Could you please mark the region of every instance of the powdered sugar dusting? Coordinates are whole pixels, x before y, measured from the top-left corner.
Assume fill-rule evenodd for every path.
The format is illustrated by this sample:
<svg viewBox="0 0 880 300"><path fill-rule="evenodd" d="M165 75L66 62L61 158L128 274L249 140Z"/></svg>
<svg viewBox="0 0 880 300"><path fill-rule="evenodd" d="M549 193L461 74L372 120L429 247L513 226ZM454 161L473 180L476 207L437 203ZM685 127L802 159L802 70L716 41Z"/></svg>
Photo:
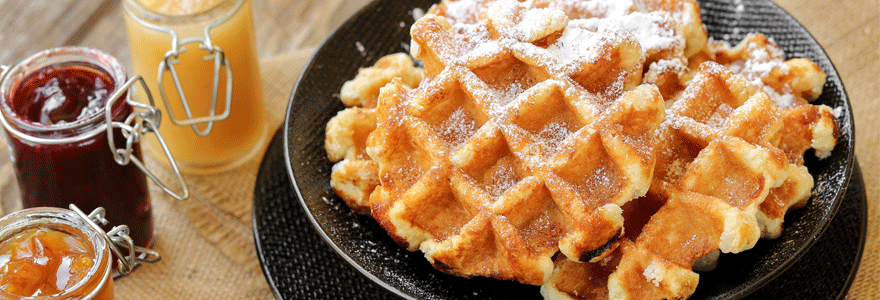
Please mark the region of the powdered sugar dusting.
<svg viewBox="0 0 880 300"><path fill-rule="evenodd" d="M455 149L459 147L471 137L477 131L477 124L467 113L463 108L458 108L445 120L438 126L437 130L441 137L449 143L452 149Z"/></svg>
<svg viewBox="0 0 880 300"><path fill-rule="evenodd" d="M710 117L706 121L705 119L705 124L716 129L721 129L731 113L732 113L734 109L725 103L718 106Z"/></svg>
<svg viewBox="0 0 880 300"><path fill-rule="evenodd" d="M781 93L772 87L765 84L763 79L775 72L781 75L786 75L790 71L788 66L784 62L784 53L777 47L770 45L760 45L754 42L750 42L746 47L743 59L729 63L727 66L731 72L742 75L754 85L758 87L779 107L783 109L789 108L794 106L796 102L795 96L789 93Z"/></svg>
<svg viewBox="0 0 880 300"><path fill-rule="evenodd" d="M568 21L567 16L561 11L553 9L540 8L536 9L529 9L520 2L513 0L501 0L493 4L489 9L487 13L487 17L497 31L506 37L529 43L536 41L553 33L563 29Z"/></svg>
<svg viewBox="0 0 880 300"><path fill-rule="evenodd" d="M655 12L650 14L640 13L634 13L623 17L617 18L638 40L645 52L647 49L656 50L671 48L676 44L684 44L683 39L675 34L672 28L664 28L661 24L669 24L667 20L662 13Z"/></svg>
<svg viewBox="0 0 880 300"><path fill-rule="evenodd" d="M550 7L556 8L571 13L569 14L586 15L597 17L605 17L622 16L631 13L634 9L634 4L632 0L594 0L590 1L572 0L559 0L550 3Z"/></svg>
<svg viewBox="0 0 880 300"><path fill-rule="evenodd" d="M588 62L595 61L598 57L597 46L603 45L602 36L592 32L576 27L576 25L569 25L558 40L546 49L560 60L562 64L567 64L576 59Z"/></svg>
<svg viewBox="0 0 880 300"><path fill-rule="evenodd" d="M449 18L453 19L457 22L465 22L470 23L475 21L474 17L478 15L480 7L480 3L475 0L461 0L457 1L448 1L444 2L446 8L445 15Z"/></svg>
<svg viewBox="0 0 880 300"><path fill-rule="evenodd" d="M764 85L762 81L757 81L752 83L760 87L765 94L767 94L771 101L775 103L779 108L784 109L790 108L794 106L795 102L795 97L791 94L779 94L776 90L769 86Z"/></svg>
<svg viewBox="0 0 880 300"><path fill-rule="evenodd" d="M643 52L656 51L674 48L672 47L684 45L684 39L674 31L674 22L668 14L660 12L642 13L636 12L631 14L606 18L602 19L596 18L587 19L580 21L581 27L598 29L601 24L611 22L619 24L619 26L631 33L637 39L641 46Z"/></svg>
<svg viewBox="0 0 880 300"><path fill-rule="evenodd" d="M567 137L572 134L572 131L568 128L568 124L565 122L560 120L546 124L542 129L537 135L537 138L546 146L548 150L552 150L551 152L555 151L560 143Z"/></svg>
<svg viewBox="0 0 880 300"><path fill-rule="evenodd" d="M500 159L497 163L489 172L485 188L486 192L493 198L498 198L506 191L515 185L518 181L518 177L515 171L515 166L507 161L506 159Z"/></svg>
<svg viewBox="0 0 880 300"><path fill-rule="evenodd" d="M420 8L416 7L418 8L414 8L411 12L411 16L412 15L414 20L418 20L422 18L424 15L424 11Z"/></svg>

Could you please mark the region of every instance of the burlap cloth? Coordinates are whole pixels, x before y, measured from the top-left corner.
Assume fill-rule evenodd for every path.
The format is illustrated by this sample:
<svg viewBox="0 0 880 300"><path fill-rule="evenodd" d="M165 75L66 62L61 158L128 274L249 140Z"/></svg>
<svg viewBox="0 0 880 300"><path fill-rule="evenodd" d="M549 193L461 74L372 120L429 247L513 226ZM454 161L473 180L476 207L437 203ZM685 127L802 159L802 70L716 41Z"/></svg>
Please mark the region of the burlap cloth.
<svg viewBox="0 0 880 300"><path fill-rule="evenodd" d="M251 222L253 189L263 150L258 155L240 167L227 172L209 175L186 175L185 179L193 194L187 202L177 201L163 194L155 185L151 185L156 237L155 248L164 256L159 263L141 267L132 274L116 281L116 299L272 299L273 296L261 271L254 245ZM877 299L880 295L880 179L880 151L880 130L880 92L877 85L880 67L876 54L868 54L874 59L866 66L863 61L841 59L828 51L841 74L851 99L856 122L856 155L861 166L866 185L869 215L867 240L857 276L846 299ZM268 126L267 141L283 121L288 98L299 71L315 49L311 46L280 55L262 58L261 63L267 102ZM5 214L20 207L17 185L4 141L0 143L0 203ZM157 163L148 163L149 168L160 174L164 180L172 180L167 171ZM869 40L877 41L878 22L876 18L866 26L874 28L875 32L866 31Z"/></svg>

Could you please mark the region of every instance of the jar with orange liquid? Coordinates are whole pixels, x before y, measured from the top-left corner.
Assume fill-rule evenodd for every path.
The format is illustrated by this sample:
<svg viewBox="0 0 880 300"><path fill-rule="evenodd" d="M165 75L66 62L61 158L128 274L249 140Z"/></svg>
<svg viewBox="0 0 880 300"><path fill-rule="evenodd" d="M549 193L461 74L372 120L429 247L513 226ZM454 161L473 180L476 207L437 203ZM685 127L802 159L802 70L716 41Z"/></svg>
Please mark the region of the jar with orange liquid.
<svg viewBox="0 0 880 300"><path fill-rule="evenodd" d="M107 223L104 210L99 207L87 216L74 205L70 205L70 210L44 207L27 209L10 214L0 219L0 299L76 299L109 300L114 299L112 268L114 254L119 260L119 273L124 274L131 271L135 263L154 263L160 260L159 254L154 251L134 246L127 227L123 225L114 227L110 232L104 232L97 223ZM122 256L120 248L130 250L131 256Z"/></svg>
<svg viewBox="0 0 880 300"><path fill-rule="evenodd" d="M259 153L266 139L265 107L255 42L251 0L124 0L126 26L134 71L147 79L150 90L159 92L166 107L159 129L175 159L184 171L194 172L217 171L234 167ZM148 139L147 143L151 153L161 156L162 149L154 140Z"/></svg>

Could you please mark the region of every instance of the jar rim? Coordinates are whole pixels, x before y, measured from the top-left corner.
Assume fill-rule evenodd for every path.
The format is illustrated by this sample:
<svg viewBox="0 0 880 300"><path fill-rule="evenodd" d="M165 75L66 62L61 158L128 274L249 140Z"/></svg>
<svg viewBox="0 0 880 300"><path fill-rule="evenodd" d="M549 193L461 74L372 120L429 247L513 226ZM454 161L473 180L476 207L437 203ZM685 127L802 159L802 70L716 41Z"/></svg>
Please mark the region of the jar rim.
<svg viewBox="0 0 880 300"><path fill-rule="evenodd" d="M88 270L86 275L74 285L57 294L47 296L57 297L74 296L67 293L78 290L93 280L95 276L102 276L101 280L106 282L97 286L95 291L84 295L93 295L106 285L112 274L111 254L108 249L108 241L100 236L100 234L73 211L52 207L37 207L17 211L0 218L0 243L29 229L44 228L61 231L58 227L65 225L77 231L87 238L84 242L91 246L94 253L95 262ZM15 295L0 289L0 296L16 298L25 296Z"/></svg>
<svg viewBox="0 0 880 300"><path fill-rule="evenodd" d="M77 46L65 46L40 51L28 57L9 68L0 82L0 109L3 115L4 127L13 126L20 129L25 134L32 136L37 133L43 135L50 132L63 131L74 131L85 130L88 125L99 125L92 130L86 130L87 138L106 130L105 114L103 109L77 120L60 124L47 125L25 120L17 114L10 103L18 83L24 78L43 68L60 65L64 67L83 67L105 73L112 81L113 88L107 93L108 101L113 92L121 90L126 81L126 74L123 67L115 57L96 49ZM115 116L125 101L119 101L113 108Z"/></svg>
<svg viewBox="0 0 880 300"><path fill-rule="evenodd" d="M139 0L123 0L124 11L130 16L138 21L160 26L169 26L193 24L197 24L205 22L224 18L236 12L245 0L222 0L209 8L190 14L182 14L184 15L162 13L151 9L147 7Z"/></svg>

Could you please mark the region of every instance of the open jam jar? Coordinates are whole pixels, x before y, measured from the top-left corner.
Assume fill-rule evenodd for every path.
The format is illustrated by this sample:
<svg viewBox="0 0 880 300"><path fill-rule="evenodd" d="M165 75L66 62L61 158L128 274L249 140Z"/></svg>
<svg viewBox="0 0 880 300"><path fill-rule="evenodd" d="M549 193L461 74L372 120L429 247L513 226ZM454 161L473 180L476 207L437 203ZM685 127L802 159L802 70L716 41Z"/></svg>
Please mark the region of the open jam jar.
<svg viewBox="0 0 880 300"><path fill-rule="evenodd" d="M137 113L127 95L132 82L127 80L123 68L115 58L97 50L79 47L61 47L40 52L9 68L0 83L0 109L8 143L18 182L24 207L60 207L72 203L89 211L103 206L110 212L109 225L130 224L135 228L130 235L136 245L149 248L153 240L153 221L151 213L151 201L141 157L139 136L148 132L139 123L134 126L129 125L135 117L148 115L158 119L158 112L153 110L146 114ZM124 150L116 148L116 144L125 145ZM143 123L158 123L158 120L148 120Z"/></svg>
<svg viewBox="0 0 880 300"><path fill-rule="evenodd" d="M88 216L71 204L71 210L56 208L30 208L10 214L0 219L0 299L81 299L104 300L113 299L112 257L120 254L118 243L125 248L129 247L124 241L131 241L127 238L128 226L115 227L109 234L105 232L96 224L106 221L103 208L97 209ZM121 273L130 271L132 260L120 255ZM137 260L141 263L151 263L160 260L159 253L148 251L149 260ZM132 247L135 251L145 250Z"/></svg>

